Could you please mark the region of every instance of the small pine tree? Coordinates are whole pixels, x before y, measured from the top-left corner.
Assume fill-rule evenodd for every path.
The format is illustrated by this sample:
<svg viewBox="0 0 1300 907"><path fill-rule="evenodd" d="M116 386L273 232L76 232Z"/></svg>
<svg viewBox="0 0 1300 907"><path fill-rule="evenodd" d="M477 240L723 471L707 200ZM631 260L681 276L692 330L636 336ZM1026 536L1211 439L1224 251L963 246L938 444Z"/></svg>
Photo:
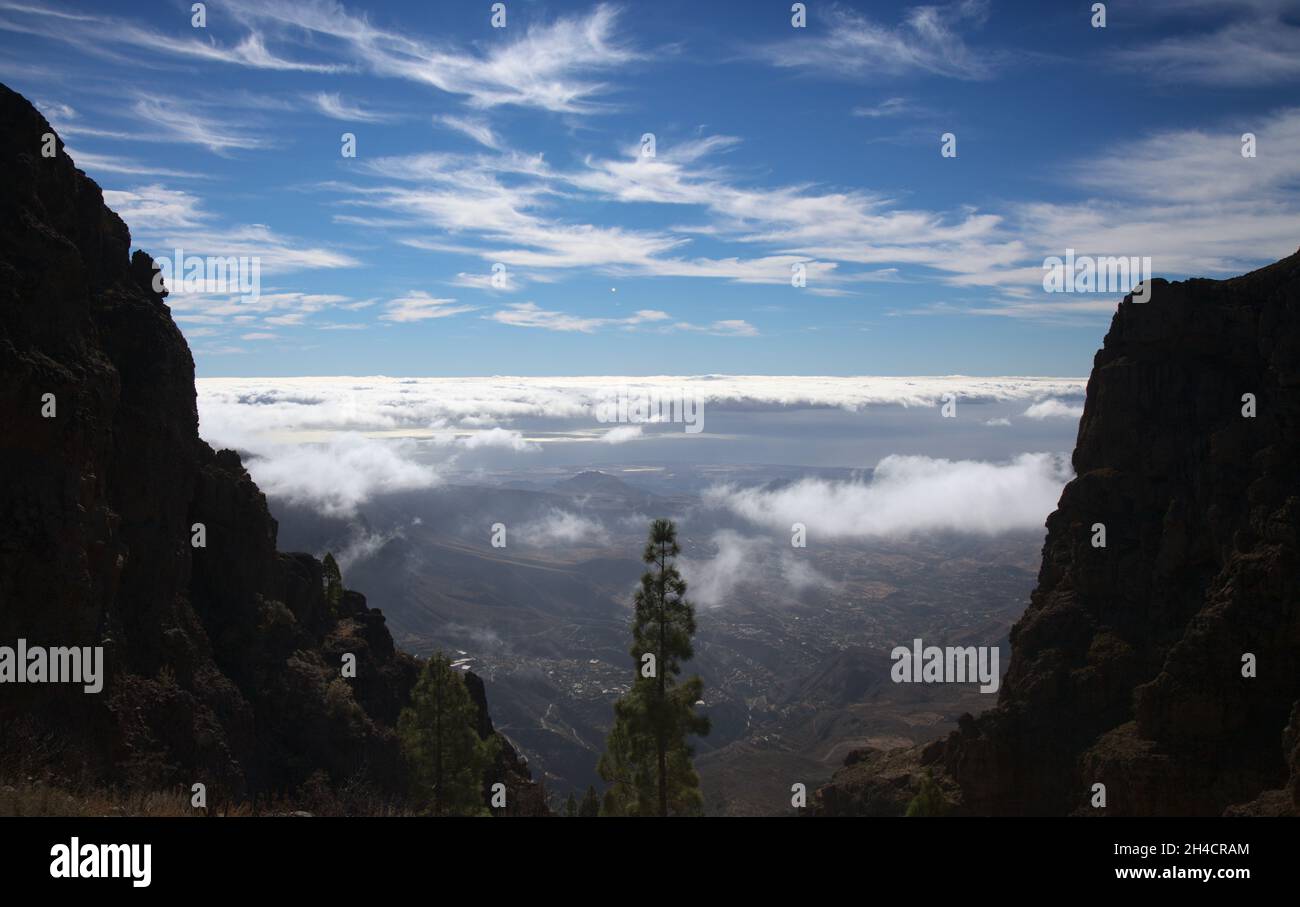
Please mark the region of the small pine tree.
<svg viewBox="0 0 1300 907"><path fill-rule="evenodd" d="M438 652L425 663L411 696L411 705L401 711L398 727L404 755L410 768L415 795L429 804L434 815L485 815L489 812L483 798L483 776L494 755L492 738L480 741L476 729L478 713L461 676L443 653Z"/></svg>
<svg viewBox="0 0 1300 907"><path fill-rule="evenodd" d="M599 817L600 813L600 800L594 786L589 786L583 799L580 805L578 813L579 817Z"/></svg>
<svg viewBox="0 0 1300 907"><path fill-rule="evenodd" d="M564 813L565 817L578 817L578 802L574 793L571 792L566 801Z"/></svg>
<svg viewBox="0 0 1300 907"><path fill-rule="evenodd" d="M612 786L605 795L606 815L697 815L702 808L698 777L692 765L693 750L687 743L688 736L708 734L709 718L695 713L694 706L702 697L703 683L697 675L679 683L682 663L693 656L692 638L696 628L693 605L685 598L686 584L674 562L680 552L674 523L663 518L653 521L642 560L649 566L636 593L631 653L637 670L631 690L615 703L615 721L597 770Z"/></svg>
<svg viewBox="0 0 1300 907"><path fill-rule="evenodd" d="M931 770L927 769L923 778L918 792L908 805L905 816L910 817L930 817L946 815L948 809L948 803L939 784L934 778Z"/></svg>

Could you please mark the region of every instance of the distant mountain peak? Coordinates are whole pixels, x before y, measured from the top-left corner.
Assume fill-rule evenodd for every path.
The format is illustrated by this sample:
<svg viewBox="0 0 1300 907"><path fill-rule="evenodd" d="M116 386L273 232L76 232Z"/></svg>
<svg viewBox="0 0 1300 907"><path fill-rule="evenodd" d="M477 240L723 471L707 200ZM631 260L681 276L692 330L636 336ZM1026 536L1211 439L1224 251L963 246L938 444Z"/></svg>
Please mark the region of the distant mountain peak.
<svg viewBox="0 0 1300 907"><path fill-rule="evenodd" d="M559 491L581 494L599 494L622 497L643 497L647 494L615 476L596 470L586 470L570 478L556 482L554 486Z"/></svg>

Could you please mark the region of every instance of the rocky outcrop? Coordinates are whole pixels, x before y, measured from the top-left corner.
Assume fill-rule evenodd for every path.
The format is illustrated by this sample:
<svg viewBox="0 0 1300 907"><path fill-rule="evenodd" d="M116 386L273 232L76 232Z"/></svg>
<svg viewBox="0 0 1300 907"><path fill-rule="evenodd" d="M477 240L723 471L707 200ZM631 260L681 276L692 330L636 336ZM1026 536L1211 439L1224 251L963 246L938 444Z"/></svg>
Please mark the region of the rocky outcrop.
<svg viewBox="0 0 1300 907"><path fill-rule="evenodd" d="M915 793L925 762L943 778L957 809L968 814L1200 815L1300 813L1300 346L1300 257L1299 253L1263 269L1229 280L1155 281L1149 302L1122 301L1091 373L1073 461L1075 473L1049 520L1037 588L1011 635L1012 656L995 708L975 718L966 716L947 740L891 756L889 781ZM825 813L882 783L880 773L850 766L819 794ZM1094 524L1105 525L1106 547L1093 547ZM1105 809L1092 806L1095 784L1105 785Z"/></svg>
<svg viewBox="0 0 1300 907"><path fill-rule="evenodd" d="M103 646L107 677L101 693L58 684L7 684L0 692L0 771L40 774L66 783L144 787L206 783L210 801L289 791L322 771L335 783L362 781L380 791L399 791L405 785L394 726L417 672L415 660L396 651L381 614L350 592L332 614L323 591L322 566L310 556L276 551L276 523L236 453L211 449L199 438L191 354L162 297L150 288L155 266L143 252L131 256L129 231L56 140L57 156L41 155L50 126L24 98L0 85L0 474L0 645ZM341 676L343 654L356 656L356 679ZM192 546L192 526L205 526L206 547Z"/></svg>

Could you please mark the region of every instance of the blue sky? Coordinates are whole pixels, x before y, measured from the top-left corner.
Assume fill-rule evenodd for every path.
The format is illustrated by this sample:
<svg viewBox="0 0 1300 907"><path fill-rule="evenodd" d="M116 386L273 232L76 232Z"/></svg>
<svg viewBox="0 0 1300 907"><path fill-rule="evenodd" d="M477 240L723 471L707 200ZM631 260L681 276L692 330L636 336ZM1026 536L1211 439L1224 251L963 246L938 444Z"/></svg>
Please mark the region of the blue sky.
<svg viewBox="0 0 1300 907"><path fill-rule="evenodd" d="M244 302L225 294L173 295L171 302L203 376L299 375L858 374L1086 375L1119 294L1045 294L1042 261L1071 247L1082 255L1150 256L1157 277L1228 276L1293 252L1300 243L1300 11L1295 3L1110 2L1105 29L1091 27L1089 3L807 4L807 28L792 28L790 3L506 4L506 27L492 28L490 3L319 3L306 0L220 0L206 4L207 28L193 28L190 3L103 3L0 0L0 78L37 103L149 253L259 257L260 298ZM955 134L957 157L940 156L941 134ZM356 158L341 156L342 133L356 135ZM1242 157L1243 132L1256 135L1257 157ZM792 264L805 265L806 287L791 287ZM642 134L654 133L654 157L642 153ZM507 285L489 283L499 262Z"/></svg>

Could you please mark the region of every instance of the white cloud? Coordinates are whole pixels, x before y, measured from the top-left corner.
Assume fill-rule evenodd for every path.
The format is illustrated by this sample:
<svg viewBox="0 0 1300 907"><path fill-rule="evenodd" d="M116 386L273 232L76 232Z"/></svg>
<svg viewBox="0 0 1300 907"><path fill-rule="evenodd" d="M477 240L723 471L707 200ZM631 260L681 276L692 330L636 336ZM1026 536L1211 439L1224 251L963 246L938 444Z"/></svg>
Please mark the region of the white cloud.
<svg viewBox="0 0 1300 907"><path fill-rule="evenodd" d="M1065 458L1045 453L1025 453L1008 463L957 461L916 456L891 456L879 461L870 482L834 482L809 478L776 490L719 486L704 493L707 504L732 511L754 523L787 532L793 522L805 523L811 536L860 538L878 536L904 536L919 532L952 531L988 534L1041 527L1058 500L1063 486L1072 476Z"/></svg>
<svg viewBox="0 0 1300 907"><path fill-rule="evenodd" d="M386 532L373 532L363 526L353 524L353 534L342 550L336 553L336 561L346 579L346 572L355 565L374 556L381 549L391 541L404 537L400 527Z"/></svg>
<svg viewBox="0 0 1300 907"><path fill-rule="evenodd" d="M804 184L753 187L710 160L738 144L734 137L714 135L676 141L660 136L656 158L588 156L576 170L553 169L540 157L511 152L473 155L442 154L380 159L365 166L372 173L401 184L353 190L348 202L401 214L411 229L431 228L458 236L454 251L533 270L586 268L617 276L653 276L720 279L738 283L789 284L792 265L804 265L810 294L835 295L882 278L903 279L924 268L941 282L981 294L957 302L917 306L918 314L964 314L1091 324L1110 316L1121 295L1042 293L1042 260L1072 247L1078 255L1148 257L1157 277L1227 272L1291 253L1300 204L1295 191L1300 158L1277 151L1300 143L1300 110L1280 110L1249 123L1238 117L1220 129L1162 131L1071 166L1075 190L1096 191L1098 196L1071 203L1011 202L998 214L967 207L946 211L906 208L890 197L864 190L832 191ZM554 198L576 194L579 199L679 206L702 213L704 221L661 230L565 223L553 214ZM508 323L590 332L593 323L584 317L524 309L493 316ZM684 254L697 234L765 249L750 257L706 258ZM1260 157L1241 158L1239 136L1248 129L1259 136ZM411 236L398 241L436 251L451 250L446 239Z"/></svg>
<svg viewBox="0 0 1300 907"><path fill-rule="evenodd" d="M612 428L606 431L601 435L599 440L608 444L619 444L638 439L643 436L642 425L624 425Z"/></svg>
<svg viewBox="0 0 1300 907"><path fill-rule="evenodd" d="M521 285L519 278L514 272L507 270L501 272L499 277L494 273L476 274L461 272L451 281L452 285L490 291L510 292L519 289ZM495 277L497 283L493 283Z"/></svg>
<svg viewBox="0 0 1300 907"><path fill-rule="evenodd" d="M1275 195L1300 183L1300 155L1289 152L1300 145L1300 108L1288 108L1265 115L1234 118L1239 128L1169 130L1128 144L1110 156L1089 163L1077 170L1080 183L1108 194L1137 194L1159 205L1217 203ZM1241 136L1244 131L1256 134L1257 158L1243 158ZM1300 74L1300 55L1295 60Z"/></svg>
<svg viewBox="0 0 1300 907"><path fill-rule="evenodd" d="M433 487L442 481L433 468L416 462L414 442L407 440L377 440L356 434L339 434L324 442L286 445L265 445L254 440L246 466L266 495L315 508L328 515L351 515L361 503L378 494Z"/></svg>
<svg viewBox="0 0 1300 907"><path fill-rule="evenodd" d="M354 257L332 249L305 244L294 237L285 236L262 224L221 225L196 194L155 183L126 189L105 189L105 202L127 222L136 244L157 256L173 257L177 249L189 256L241 257L258 260L260 278L302 270L347 268L361 264ZM298 302L304 310L314 311L330 303L346 301L346 297L325 294L275 293L267 287L260 301L236 304L233 299L210 293L173 294L168 303L177 312L202 307L210 315L257 311Z"/></svg>
<svg viewBox="0 0 1300 907"><path fill-rule="evenodd" d="M504 429L498 426L486 430L474 432L465 437L458 439L457 443L469 449L502 448L519 452L537 449L537 445L527 441L520 431Z"/></svg>
<svg viewBox="0 0 1300 907"><path fill-rule="evenodd" d="M852 111L853 115L872 119L901 116L919 112L921 110L907 99L900 97L893 97L873 106L863 106L855 107Z"/></svg>
<svg viewBox="0 0 1300 907"><path fill-rule="evenodd" d="M684 331L708 333L718 336L732 336L749 337L758 335L758 329L742 319L720 320L708 325L697 325L687 322L671 322L670 314L657 310L638 310L631 316L619 318L579 316L557 311L543 309L531 302L512 304L485 317L503 324L561 332L593 333L602 328L620 328L628 330L644 327L660 332Z"/></svg>
<svg viewBox="0 0 1300 907"><path fill-rule="evenodd" d="M501 426L518 419L595 420L595 405L620 388L634 395L653 392L668 397L689 393L707 408L739 407L748 410L785 410L802 407L834 407L857 413L878 406L937 407L947 393L955 395L962 404L1022 401L1027 404L1052 398L1080 398L1086 379L1025 377L766 376L713 375L644 377L622 376L433 378L346 377L252 378L198 378L196 384L203 437L220 439L234 430L269 434L282 439L294 435L320 438L332 432L405 432L427 438L449 426Z"/></svg>
<svg viewBox="0 0 1300 907"><path fill-rule="evenodd" d="M346 102L339 93L319 92L309 97L321 113L330 118L346 122L373 123L392 122L396 116L364 108Z"/></svg>
<svg viewBox="0 0 1300 907"><path fill-rule="evenodd" d="M448 115L434 117L434 123L443 125L467 136L489 149L500 150L502 146L502 142L489 125L486 120Z"/></svg>
<svg viewBox="0 0 1300 907"><path fill-rule="evenodd" d="M892 27L880 24L849 8L819 6L809 19L824 18L825 29L810 26L806 33L760 48L759 55L779 67L807 69L838 77L895 76L920 73L975 80L989 76L994 68L991 58L970 48L958 30L967 24L982 25L988 5L980 0L963 0L944 6L918 6L907 10L900 24Z"/></svg>
<svg viewBox="0 0 1300 907"><path fill-rule="evenodd" d="M724 604L737 591L743 580L752 579L755 564L761 563L765 545L761 540L747 538L732 530L724 530L714 534L710 540L717 550L712 558L705 560L679 558L679 566L688 585L688 597L703 607L714 607Z"/></svg>
<svg viewBox="0 0 1300 907"><path fill-rule="evenodd" d="M216 154L223 155L231 150L257 149L267 147L269 140L251 134L246 130L229 125L229 117L217 114L205 114L192 106L178 107L173 99L145 97L134 102L133 112L138 121L160 131L158 135L160 140L202 146Z"/></svg>
<svg viewBox="0 0 1300 907"><path fill-rule="evenodd" d="M524 302L510 305L487 316L491 320L504 324L522 327L539 328L553 331L590 333L609 322L609 319L577 317L556 311L544 310L532 302Z"/></svg>
<svg viewBox="0 0 1300 907"><path fill-rule="evenodd" d="M325 73L337 72L346 67L336 64L295 61L280 56L267 49L262 34L250 30L234 46L225 45L212 38L180 37L155 30L118 18L77 13L41 4L35 0L0 0L0 9L20 18L16 20L0 20L0 29L29 34L66 42L94 54L123 62L134 62L140 52L245 66L255 69ZM107 50L111 44L128 49L132 56L123 56ZM187 27L182 33L194 31Z"/></svg>
<svg viewBox="0 0 1300 907"><path fill-rule="evenodd" d="M521 525L514 535L522 544L532 547L547 547L561 545L602 544L608 541L608 531L600 521L556 508L543 517Z"/></svg>
<svg viewBox="0 0 1300 907"><path fill-rule="evenodd" d="M726 605L742 594L746 585L760 584L770 587L774 581L782 583L795 595L809 588L834 585L805 561L793 556L788 549L776 547L771 539L747 537L733 530L721 530L710 536L710 544L717 550L710 559L680 557L679 564L688 585L687 597L700 607L711 608Z"/></svg>
<svg viewBox="0 0 1300 907"><path fill-rule="evenodd" d="M608 84L590 79L591 74L614 70L640 58L638 53L617 42L617 10L602 4L586 14L559 18L545 25L512 25L485 51L454 47L443 41L435 43L405 32L388 31L372 24L365 15L353 15L342 3L314 0L231 0L233 11L246 21L296 28L315 37L327 37L338 44L350 59L379 75L400 78L464 97L471 105L482 108L515 105L566 113L590 113L604 108L597 99L612 90Z"/></svg>
<svg viewBox="0 0 1300 907"><path fill-rule="evenodd" d="M248 224L234 226L187 229L183 228L155 230L146 226L139 232L159 254L171 254L174 249L181 248L188 254L224 256L255 257L260 260L263 278L269 275L304 270L349 268L358 266L360 262L348 254L324 247L307 245L294 237L286 236L263 224Z"/></svg>
<svg viewBox="0 0 1300 907"><path fill-rule="evenodd" d="M1297 4L1284 0L1208 5L1194 2L1158 3L1142 12L1208 12L1230 18L1210 31L1185 31L1173 37L1141 41L1138 46L1118 50L1112 55L1116 60L1147 73L1156 80L1178 85L1193 83L1214 86L1256 86L1292 81L1300 77L1300 25L1294 17Z"/></svg>
<svg viewBox="0 0 1300 907"><path fill-rule="evenodd" d="M1055 399L1048 399L1033 404L1024 411L1023 415L1031 419L1042 420L1051 418L1074 419L1080 418L1083 413L1083 405L1071 405Z"/></svg>
<svg viewBox="0 0 1300 907"><path fill-rule="evenodd" d="M684 322L678 322L673 325L673 329L708 333L717 336L729 336L748 337L757 336L759 332L755 327L742 319L719 320L706 326L695 325Z"/></svg>
<svg viewBox="0 0 1300 907"><path fill-rule="evenodd" d="M93 175L97 173L120 174L130 176L147 176L152 178L209 179L209 175L195 172L172 169L139 162L134 159L105 154L94 153L79 149L75 150L65 145L66 150L80 168ZM60 136L66 138L70 132L57 123L53 123ZM116 210L116 205L109 204Z"/></svg>
<svg viewBox="0 0 1300 907"><path fill-rule="evenodd" d="M473 311L478 307L460 304L453 298L436 298L423 291L413 291L386 304L384 313L378 317L382 320L403 323L442 318Z"/></svg>
<svg viewBox="0 0 1300 907"><path fill-rule="evenodd" d="M631 316L623 318L580 317L561 312L542 309L533 302L512 304L485 317L500 323L522 327L540 328L553 331L591 333L600 328L613 326L630 327L667 320L670 316L663 312L655 310L639 310Z"/></svg>
<svg viewBox="0 0 1300 907"><path fill-rule="evenodd" d="M757 413L830 406L855 413L880 407L936 407L945 394L955 394L964 404L1071 399L1083 393L1083 379L716 376L530 378L526 377L448 378L329 377L325 378L197 378L201 435L212 444L250 452L249 469L267 493L301 501L329 512L348 513L375 493L436 485L442 464L477 453L500 452L531 456L550 435L535 423L553 423L557 442L582 440L597 444L634 440L642 425L600 425L595 406L621 389L630 394L693 395L707 409ZM818 531L885 530L908 526L941 528L948 517L958 526L995 526L1040 521L1059 491L1060 479L1046 455L1030 455L1005 465L902 458L882 460L872 485L800 485L769 495L740 491L715 492L716 502L788 531L790 522L830 521ZM533 440L511 423L527 419ZM243 352L217 346L212 352Z"/></svg>
<svg viewBox="0 0 1300 907"><path fill-rule="evenodd" d="M159 184L152 184L129 190L103 190L103 196L106 204L129 224L147 225L156 230L198 227L209 218L197 196L182 190L173 190Z"/></svg>

